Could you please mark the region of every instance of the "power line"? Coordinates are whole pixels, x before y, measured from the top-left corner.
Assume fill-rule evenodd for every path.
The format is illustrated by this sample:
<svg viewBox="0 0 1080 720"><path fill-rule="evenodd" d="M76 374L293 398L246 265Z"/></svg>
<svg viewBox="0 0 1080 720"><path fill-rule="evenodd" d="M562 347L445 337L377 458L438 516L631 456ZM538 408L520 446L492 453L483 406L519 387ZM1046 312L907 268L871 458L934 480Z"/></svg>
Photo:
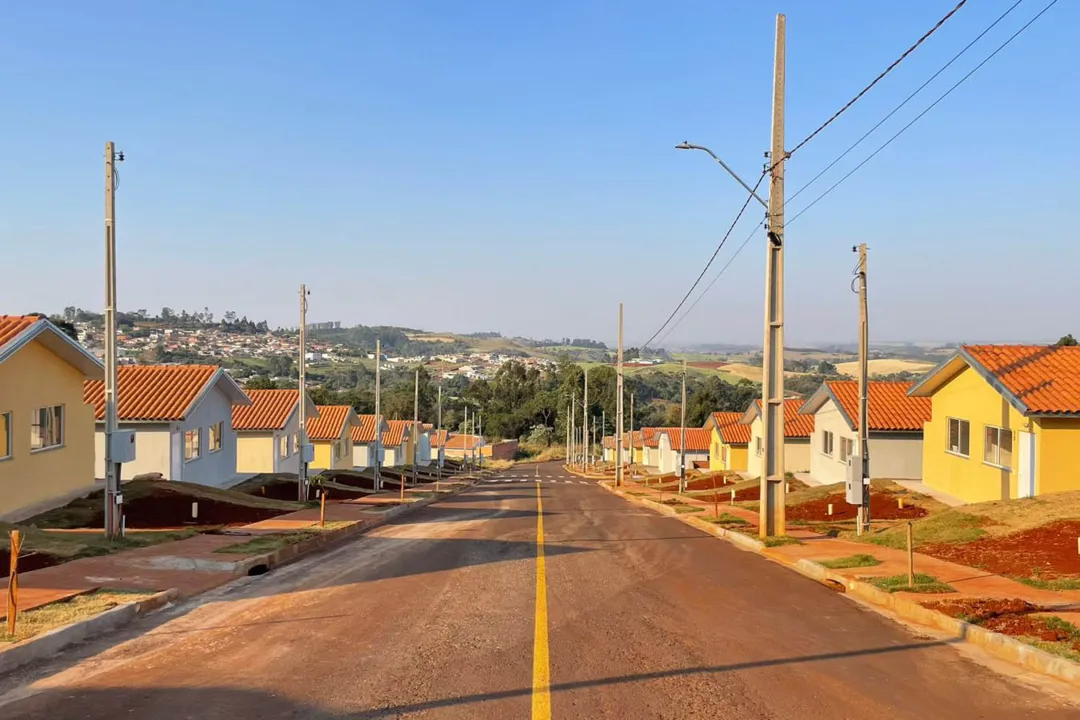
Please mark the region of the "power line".
<svg viewBox="0 0 1080 720"><path fill-rule="evenodd" d="M1014 4L1010 7L985 29L898 105L809 181L787 198L785 204L791 201L824 175L894 115L964 54L1024 1L1017 0Z"/></svg>
<svg viewBox="0 0 1080 720"><path fill-rule="evenodd" d="M789 225L823 199L901 135L936 106L1015 39L1059 1L1052 0L1045 7L999 46L988 56L966 74L930 105L912 119L895 134L825 191L787 221Z"/></svg>
<svg viewBox="0 0 1080 720"><path fill-rule="evenodd" d="M676 307L656 332L641 347L643 349L649 346L671 321L682 307L705 275L746 210L766 174L762 172L741 208L704 268Z"/></svg>

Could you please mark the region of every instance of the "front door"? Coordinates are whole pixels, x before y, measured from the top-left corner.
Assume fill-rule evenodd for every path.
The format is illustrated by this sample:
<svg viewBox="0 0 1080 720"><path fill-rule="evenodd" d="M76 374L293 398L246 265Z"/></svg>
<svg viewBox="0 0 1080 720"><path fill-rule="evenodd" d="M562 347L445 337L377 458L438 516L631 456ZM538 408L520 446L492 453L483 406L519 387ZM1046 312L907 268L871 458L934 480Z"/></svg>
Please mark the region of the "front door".
<svg viewBox="0 0 1080 720"><path fill-rule="evenodd" d="M1035 463L1036 453L1036 437L1033 433L1018 431L1017 435L1018 443L1017 463L1018 467L1018 482L1017 493L1018 497L1033 497L1036 493L1036 467Z"/></svg>
<svg viewBox="0 0 1080 720"><path fill-rule="evenodd" d="M184 452L183 441L183 433L178 430L171 431L170 442L170 476L167 478L172 481L182 481L182 476L183 452Z"/></svg>

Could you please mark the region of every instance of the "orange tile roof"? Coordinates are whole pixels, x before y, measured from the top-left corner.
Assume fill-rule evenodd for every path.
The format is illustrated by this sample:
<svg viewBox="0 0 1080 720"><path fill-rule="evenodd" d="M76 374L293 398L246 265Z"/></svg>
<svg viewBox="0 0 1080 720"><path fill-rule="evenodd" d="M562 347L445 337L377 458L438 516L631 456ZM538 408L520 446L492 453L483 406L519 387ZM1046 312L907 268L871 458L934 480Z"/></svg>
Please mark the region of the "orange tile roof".
<svg viewBox="0 0 1080 720"><path fill-rule="evenodd" d="M636 449L642 447L642 433L639 429L639 431L630 431L630 446Z"/></svg>
<svg viewBox="0 0 1080 720"><path fill-rule="evenodd" d="M784 402L784 422L786 438L808 438L814 433L814 415L799 414L799 410L805 402L802 398L786 398ZM761 399L755 399L755 406L759 417L761 413Z"/></svg>
<svg viewBox="0 0 1080 720"><path fill-rule="evenodd" d="M1080 346L985 345L963 347L961 351L999 382L1022 411L1029 415L1047 415L1080 414Z"/></svg>
<svg viewBox="0 0 1080 720"><path fill-rule="evenodd" d="M252 389L245 392L251 399L253 404L246 406L234 406L232 410L232 428L238 431L266 431L283 429L289 417L297 406L299 391L295 389Z"/></svg>
<svg viewBox="0 0 1080 720"><path fill-rule="evenodd" d="M700 428L685 428L686 452L708 452L711 442L711 431ZM682 448L682 432L681 428L674 428L667 431L671 444L673 450L680 451Z"/></svg>
<svg viewBox="0 0 1080 720"><path fill-rule="evenodd" d="M605 436L602 441L603 448L608 449L614 449L616 444L616 438L613 436Z"/></svg>
<svg viewBox="0 0 1080 720"><path fill-rule="evenodd" d="M434 448L445 446L449 432L447 429L436 430L432 436L431 441L431 446Z"/></svg>
<svg viewBox="0 0 1080 720"><path fill-rule="evenodd" d="M382 433L382 443L383 447L391 447L400 445L404 442L406 434L411 428L412 421L406 420L390 420L386 422L390 428Z"/></svg>
<svg viewBox="0 0 1080 720"><path fill-rule="evenodd" d="M481 436L475 435L470 435L454 434L449 436L446 445L446 449L471 449L477 447L482 440Z"/></svg>
<svg viewBox="0 0 1080 720"><path fill-rule="evenodd" d="M643 440L645 447L654 448L658 447L658 435L665 430L665 428L657 427L647 427L641 429Z"/></svg>
<svg viewBox="0 0 1080 720"><path fill-rule="evenodd" d="M348 405L318 405L319 417L308 423L306 428L309 439L315 441L329 441L338 440L353 408Z"/></svg>
<svg viewBox="0 0 1080 720"><path fill-rule="evenodd" d="M736 423L722 426L718 428L722 441L728 445L748 445L751 438L751 426L747 424L742 424Z"/></svg>
<svg viewBox="0 0 1080 720"><path fill-rule="evenodd" d="M376 416L373 414L358 415L360 424L351 428L351 438L354 443L367 444L374 443L376 438Z"/></svg>
<svg viewBox="0 0 1080 720"><path fill-rule="evenodd" d="M744 413L740 412L713 412L710 417L711 422L719 428L738 423ZM709 425L708 421L705 425Z"/></svg>
<svg viewBox="0 0 1080 720"><path fill-rule="evenodd" d="M137 365L117 367L117 381L118 401L117 416L120 421L171 421L184 419L192 405L219 371L218 366L202 365ZM91 380L84 383L84 402L93 406L97 420L103 420L105 411L104 380Z"/></svg>
<svg viewBox="0 0 1080 720"><path fill-rule="evenodd" d="M870 431L922 431L924 423L931 419L931 398L911 397L906 394L913 384L912 382L893 382L871 381L868 385L868 423ZM847 416L853 427L858 423L859 395L857 381L828 381L826 384L833 397Z"/></svg>
<svg viewBox="0 0 1080 720"><path fill-rule="evenodd" d="M7 315L0 315L0 350L9 342L36 323L42 320L41 316Z"/></svg>

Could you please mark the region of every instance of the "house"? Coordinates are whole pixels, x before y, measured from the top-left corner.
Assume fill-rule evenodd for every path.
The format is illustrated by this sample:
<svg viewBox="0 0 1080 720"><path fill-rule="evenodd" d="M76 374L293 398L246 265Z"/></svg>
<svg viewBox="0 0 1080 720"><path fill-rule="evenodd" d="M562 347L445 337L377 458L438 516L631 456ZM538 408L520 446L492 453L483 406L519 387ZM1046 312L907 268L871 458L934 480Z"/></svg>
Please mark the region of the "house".
<svg viewBox="0 0 1080 720"><path fill-rule="evenodd" d="M358 415L359 424L352 427L351 432L353 458L352 463L353 469L362 470L374 466L376 455L376 416L372 414ZM380 416L377 430L380 434L385 433L389 428L385 418Z"/></svg>
<svg viewBox="0 0 1080 720"><path fill-rule="evenodd" d="M908 391L912 397L929 397L932 405L932 418L924 424L922 474L924 484L970 502L1011 499L1080 489L1080 347L1016 345L963 346L958 352L926 375Z"/></svg>
<svg viewBox="0 0 1080 720"><path fill-rule="evenodd" d="M414 463L418 466L427 466L431 464L430 427L422 423L410 422L405 432L406 438L406 448L404 457L407 465Z"/></svg>
<svg viewBox="0 0 1080 720"><path fill-rule="evenodd" d="M704 427L710 434L709 469L716 471L743 472L747 470L748 447L751 437L751 426L740 424L743 413L735 412L716 412L711 414Z"/></svg>
<svg viewBox="0 0 1080 720"><path fill-rule="evenodd" d="M478 435L468 434L451 434L447 439L445 446L445 452L447 457L465 459L475 463L480 456L480 450L484 445L484 441L482 437Z"/></svg>
<svg viewBox="0 0 1080 720"><path fill-rule="evenodd" d="M448 430L440 429L433 432L431 436L431 446L432 460L441 468L444 464L446 455L445 450L447 438L449 434Z"/></svg>
<svg viewBox="0 0 1080 720"><path fill-rule="evenodd" d="M94 410L83 402L83 382L103 379L103 367L89 352L50 321L40 316L0 315L0 490L0 517L21 518L49 505L61 503L83 490L91 489L94 482Z"/></svg>
<svg viewBox="0 0 1080 720"><path fill-rule="evenodd" d="M353 469L352 437L351 432L360 422L354 410L348 405L321 405L316 407L320 416L307 424L307 436L314 449L314 458L310 465L313 470L340 469Z"/></svg>
<svg viewBox="0 0 1080 720"><path fill-rule="evenodd" d="M411 460L411 456L408 451L410 440L409 436L412 420L389 420L387 429L382 436L382 467L395 467L407 465Z"/></svg>
<svg viewBox="0 0 1080 720"><path fill-rule="evenodd" d="M616 463L616 437L608 435L603 437L602 442L602 460L606 463Z"/></svg>
<svg viewBox="0 0 1080 720"><path fill-rule="evenodd" d="M119 367L117 371L117 412L119 429L135 430L136 460L122 464L121 479L127 481L140 474L157 473L166 479L222 487L237 479L237 436L232 427L232 407L250 405L252 401L221 367L210 365L134 365ZM105 445L104 424L105 404L104 381L93 380L84 383L84 400L94 408L97 423L96 440L96 478L105 476Z"/></svg>
<svg viewBox="0 0 1080 720"><path fill-rule="evenodd" d="M658 434L659 464L659 471L664 474L678 473L681 465L680 459L685 455L685 466L687 470L692 469L695 462L708 462L711 432L702 428L664 428L662 433ZM685 453L683 450L682 443L684 431L686 444Z"/></svg>
<svg viewBox="0 0 1080 720"><path fill-rule="evenodd" d="M241 474L276 473L300 473L299 430L299 389L254 389L245 391L252 404L232 407L232 427L237 437L237 472ZM304 399L307 422L319 418L317 409L305 392Z"/></svg>
<svg viewBox="0 0 1080 720"><path fill-rule="evenodd" d="M643 464L643 442L642 431L631 431L629 436L630 460L631 464Z"/></svg>
<svg viewBox="0 0 1080 720"><path fill-rule="evenodd" d="M912 382L886 382L872 381L867 384L869 475L875 478L919 480L922 472L923 425L931 418L931 403L929 398L907 396ZM846 481L851 458L858 446L859 389L857 381L827 381L803 404L800 413L814 416L814 428L811 445L810 475L824 485Z"/></svg>
<svg viewBox="0 0 1080 720"><path fill-rule="evenodd" d="M784 425L784 467L786 472L808 472L810 468L810 442L814 427L814 416L798 414L803 402L801 398L784 399L783 407ZM747 475L761 477L763 460L761 400L757 398L746 410L739 422L750 426L750 451L747 458Z"/></svg>

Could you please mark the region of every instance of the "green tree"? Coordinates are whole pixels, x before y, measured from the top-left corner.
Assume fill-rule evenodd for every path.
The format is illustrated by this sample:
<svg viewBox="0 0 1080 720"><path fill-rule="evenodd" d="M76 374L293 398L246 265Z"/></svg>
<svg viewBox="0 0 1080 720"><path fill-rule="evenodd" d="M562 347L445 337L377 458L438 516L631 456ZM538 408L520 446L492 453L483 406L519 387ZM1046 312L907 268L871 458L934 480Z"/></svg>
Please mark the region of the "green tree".
<svg viewBox="0 0 1080 720"><path fill-rule="evenodd" d="M245 384L245 389L276 389L277 387L276 383L271 379L264 375L257 375L248 379Z"/></svg>
<svg viewBox="0 0 1080 720"><path fill-rule="evenodd" d="M1059 347L1064 347L1077 346L1078 342L1071 333L1061 337L1055 345Z"/></svg>

